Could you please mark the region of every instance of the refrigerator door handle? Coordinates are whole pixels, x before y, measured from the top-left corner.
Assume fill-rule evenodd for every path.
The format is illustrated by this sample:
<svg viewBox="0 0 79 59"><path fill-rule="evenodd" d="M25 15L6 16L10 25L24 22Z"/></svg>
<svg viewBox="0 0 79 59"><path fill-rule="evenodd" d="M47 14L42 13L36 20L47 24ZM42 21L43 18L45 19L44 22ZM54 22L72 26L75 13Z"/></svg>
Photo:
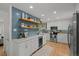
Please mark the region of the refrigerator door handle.
<svg viewBox="0 0 79 59"><path fill-rule="evenodd" d="M70 49L70 28L69 30L70 26L69 24L68 29L68 33L67 35L68 45Z"/></svg>

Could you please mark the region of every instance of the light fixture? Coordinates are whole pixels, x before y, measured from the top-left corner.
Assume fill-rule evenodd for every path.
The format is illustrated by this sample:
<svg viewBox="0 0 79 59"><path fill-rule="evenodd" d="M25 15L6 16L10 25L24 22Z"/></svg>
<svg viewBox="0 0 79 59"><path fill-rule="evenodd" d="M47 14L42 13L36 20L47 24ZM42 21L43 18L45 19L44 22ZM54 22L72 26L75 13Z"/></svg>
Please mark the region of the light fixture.
<svg viewBox="0 0 79 59"><path fill-rule="evenodd" d="M58 12L54 11L53 13L56 14Z"/></svg>
<svg viewBox="0 0 79 59"><path fill-rule="evenodd" d="M45 16L43 13L41 16Z"/></svg>
<svg viewBox="0 0 79 59"><path fill-rule="evenodd" d="M31 6L28 8L32 9L35 7Z"/></svg>

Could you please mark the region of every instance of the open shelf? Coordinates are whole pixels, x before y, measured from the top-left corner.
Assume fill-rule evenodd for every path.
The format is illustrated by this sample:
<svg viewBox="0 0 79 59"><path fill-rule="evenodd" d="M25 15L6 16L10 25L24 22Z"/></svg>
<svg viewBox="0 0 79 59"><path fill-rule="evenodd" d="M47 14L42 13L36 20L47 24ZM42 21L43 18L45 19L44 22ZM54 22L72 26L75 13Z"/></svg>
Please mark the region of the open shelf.
<svg viewBox="0 0 79 59"><path fill-rule="evenodd" d="M39 23L34 21L26 18L19 18L19 20L23 20L27 22L35 23L36 24L41 24Z"/></svg>
<svg viewBox="0 0 79 59"><path fill-rule="evenodd" d="M21 26L21 28L30 29L39 29L37 28L29 27L25 26Z"/></svg>

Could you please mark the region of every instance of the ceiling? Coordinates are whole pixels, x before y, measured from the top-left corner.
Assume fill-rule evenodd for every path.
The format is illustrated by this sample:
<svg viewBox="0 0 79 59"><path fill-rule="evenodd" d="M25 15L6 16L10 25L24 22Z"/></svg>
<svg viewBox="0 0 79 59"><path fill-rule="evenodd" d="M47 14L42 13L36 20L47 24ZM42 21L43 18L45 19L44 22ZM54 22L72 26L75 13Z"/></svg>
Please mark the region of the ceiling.
<svg viewBox="0 0 79 59"><path fill-rule="evenodd" d="M45 22L50 21L57 20L61 19L68 18L72 17L74 9L75 4L73 3L20 3L12 4L14 3L10 4L1 4L0 2L0 9L1 9L7 12L8 10L8 6L12 5L13 6L25 11L37 17L42 18L42 21L47 21ZM29 6L33 6L33 8L29 8ZM40 16L43 14L44 14L44 16Z"/></svg>

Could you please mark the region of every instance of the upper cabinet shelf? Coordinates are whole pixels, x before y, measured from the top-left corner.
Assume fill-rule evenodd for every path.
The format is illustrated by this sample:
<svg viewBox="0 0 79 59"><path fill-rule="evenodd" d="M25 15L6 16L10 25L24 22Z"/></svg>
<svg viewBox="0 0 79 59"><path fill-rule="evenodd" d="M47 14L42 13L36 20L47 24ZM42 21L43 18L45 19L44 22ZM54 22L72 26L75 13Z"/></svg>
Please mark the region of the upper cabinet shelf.
<svg viewBox="0 0 79 59"><path fill-rule="evenodd" d="M26 26L21 26L21 28L30 29L40 29L38 28L30 27Z"/></svg>
<svg viewBox="0 0 79 59"><path fill-rule="evenodd" d="M40 24L40 22L34 21L32 19L24 18L19 18L19 20L23 20L27 22L30 22L36 24Z"/></svg>

